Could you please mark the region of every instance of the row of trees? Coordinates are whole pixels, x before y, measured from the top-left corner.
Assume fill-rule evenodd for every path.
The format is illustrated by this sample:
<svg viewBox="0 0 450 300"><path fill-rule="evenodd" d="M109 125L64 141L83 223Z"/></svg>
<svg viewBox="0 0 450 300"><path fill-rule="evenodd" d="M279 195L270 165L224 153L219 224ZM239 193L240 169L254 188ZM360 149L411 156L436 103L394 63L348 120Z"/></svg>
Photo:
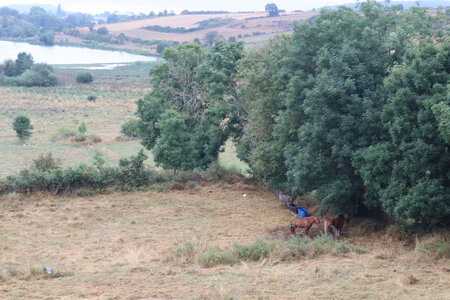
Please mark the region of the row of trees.
<svg viewBox="0 0 450 300"><path fill-rule="evenodd" d="M361 213L385 211L402 220L411 219L430 225L447 223L450 215L450 173L449 138L450 100L448 96L449 49L448 29L445 25L445 15L439 12L433 17L420 7L399 13L395 7L385 7L372 0L361 4L358 11L347 8L324 10L313 21L295 25L292 36L280 36L264 47L244 51L241 44L217 42L210 49L203 49L194 43L166 49L162 55L165 62L151 70L152 92L138 102L138 132L146 147L153 150L156 162L165 168L186 170L206 166L216 159L221 146L231 137L237 142L239 156L249 164L253 176L267 183L270 188L302 194L313 192L326 209L338 212Z"/></svg>

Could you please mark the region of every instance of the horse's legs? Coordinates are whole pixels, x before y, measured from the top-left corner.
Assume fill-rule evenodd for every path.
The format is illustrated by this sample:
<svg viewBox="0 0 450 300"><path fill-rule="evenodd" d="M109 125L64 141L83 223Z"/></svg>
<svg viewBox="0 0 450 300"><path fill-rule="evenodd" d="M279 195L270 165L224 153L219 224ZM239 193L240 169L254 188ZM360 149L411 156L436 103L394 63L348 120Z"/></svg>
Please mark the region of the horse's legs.
<svg viewBox="0 0 450 300"><path fill-rule="evenodd" d="M305 227L305 233L307 236L310 228L311 228L312 224L313 223L309 224Z"/></svg>

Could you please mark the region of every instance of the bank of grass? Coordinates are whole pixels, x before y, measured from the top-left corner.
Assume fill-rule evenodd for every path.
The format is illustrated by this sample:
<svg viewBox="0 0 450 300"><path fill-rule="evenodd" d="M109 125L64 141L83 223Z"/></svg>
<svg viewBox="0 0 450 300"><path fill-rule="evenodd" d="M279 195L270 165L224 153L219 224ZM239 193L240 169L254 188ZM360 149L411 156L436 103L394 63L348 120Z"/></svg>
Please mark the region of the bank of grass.
<svg viewBox="0 0 450 300"><path fill-rule="evenodd" d="M345 241L340 241L335 239L330 235L319 235L312 239L308 237L302 238L298 236L294 236L287 238L258 238L251 243L245 244L234 243L233 247L222 250L216 247L209 246L199 238L195 240L184 240L178 244L172 252L166 257L166 261L171 261L183 264L195 263L207 268L214 267L218 265L234 265L243 262L252 262L268 259L271 263L290 262L308 259L314 259L324 255L345 256L351 252L358 254L366 253L363 249L356 247Z"/></svg>

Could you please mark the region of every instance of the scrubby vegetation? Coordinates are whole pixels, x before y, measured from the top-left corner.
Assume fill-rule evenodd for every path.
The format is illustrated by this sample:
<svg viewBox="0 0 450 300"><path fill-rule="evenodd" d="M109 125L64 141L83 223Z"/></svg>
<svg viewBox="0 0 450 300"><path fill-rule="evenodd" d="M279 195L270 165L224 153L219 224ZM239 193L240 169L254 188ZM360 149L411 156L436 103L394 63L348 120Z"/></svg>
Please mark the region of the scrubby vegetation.
<svg viewBox="0 0 450 300"><path fill-rule="evenodd" d="M178 244L172 252L167 256L166 260L182 264L198 264L204 267L208 268L220 265L232 265L243 262L259 261L263 259L267 259L273 262L284 262L316 258L320 256L329 254L337 256L344 256L350 252L359 253L365 253L362 249L356 248L344 241L339 241L330 236L321 235L313 239L308 238L292 237L285 239L266 239L260 238L249 244L242 244L234 243L232 248L221 250L219 248L209 246L200 239L192 240L184 240Z"/></svg>
<svg viewBox="0 0 450 300"><path fill-rule="evenodd" d="M58 84L58 80L51 66L46 64L38 63L40 64L34 64L32 56L24 52L18 54L16 61L11 60L7 60L2 64L0 66L0 85L6 85L25 86L29 87L34 86L53 86Z"/></svg>
<svg viewBox="0 0 450 300"><path fill-rule="evenodd" d="M88 84L92 82L93 81L93 77L91 73L87 72L81 72L83 73L78 73L76 77L76 82L81 83Z"/></svg>

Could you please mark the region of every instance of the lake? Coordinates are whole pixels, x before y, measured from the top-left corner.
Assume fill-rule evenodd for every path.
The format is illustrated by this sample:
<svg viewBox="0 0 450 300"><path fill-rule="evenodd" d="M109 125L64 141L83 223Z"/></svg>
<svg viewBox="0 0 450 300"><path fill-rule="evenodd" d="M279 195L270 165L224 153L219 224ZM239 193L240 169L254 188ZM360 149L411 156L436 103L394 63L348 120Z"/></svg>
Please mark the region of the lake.
<svg viewBox="0 0 450 300"><path fill-rule="evenodd" d="M112 51L73 47L55 46L48 46L32 45L27 43L4 41L0 41L0 63L8 59L16 59L18 53L23 52L29 53L33 56L34 62L38 63L57 64L98 64L121 63L126 63L140 61L156 61L157 57L130 54L122 51Z"/></svg>

